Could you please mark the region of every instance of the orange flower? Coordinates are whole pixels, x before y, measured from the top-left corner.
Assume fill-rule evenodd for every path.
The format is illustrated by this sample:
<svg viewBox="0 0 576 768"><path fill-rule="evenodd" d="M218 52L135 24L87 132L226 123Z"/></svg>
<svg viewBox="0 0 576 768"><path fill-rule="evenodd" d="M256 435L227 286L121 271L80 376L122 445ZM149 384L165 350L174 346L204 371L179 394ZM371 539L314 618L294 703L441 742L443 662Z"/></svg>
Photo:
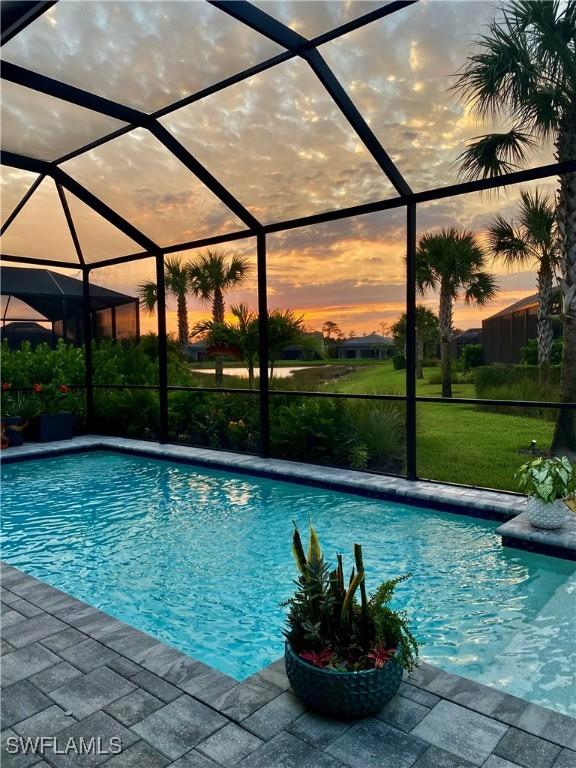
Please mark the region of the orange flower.
<svg viewBox="0 0 576 768"><path fill-rule="evenodd" d="M33 385L33 391L38 394L39 393L42 391L42 384L38 384L38 383Z"/></svg>

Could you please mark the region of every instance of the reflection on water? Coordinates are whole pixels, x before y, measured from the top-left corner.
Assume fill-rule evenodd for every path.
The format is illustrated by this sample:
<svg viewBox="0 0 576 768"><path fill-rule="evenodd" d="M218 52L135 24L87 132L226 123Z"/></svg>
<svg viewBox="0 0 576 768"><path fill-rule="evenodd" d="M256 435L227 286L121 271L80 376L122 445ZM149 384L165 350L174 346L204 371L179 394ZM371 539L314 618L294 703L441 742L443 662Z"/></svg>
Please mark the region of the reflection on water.
<svg viewBox="0 0 576 768"><path fill-rule="evenodd" d="M288 378L295 372L309 369L311 366L293 366L289 367L279 367L275 368L273 374L274 378L279 379ZM223 370L224 375L235 376L242 378L248 378L248 369L240 367L225 367ZM206 368L191 368L192 373L200 373L214 375L214 370ZM258 369L256 368L255 373L256 379L258 376Z"/></svg>
<svg viewBox="0 0 576 768"><path fill-rule="evenodd" d="M383 579L410 571L413 577L399 586L394 605L408 609L418 638L423 642L422 658L443 668L565 713L576 713L573 671L576 667L574 563L503 547L495 529L498 523L249 476L207 470L142 457L100 452L2 466L2 501L3 559L241 680L282 655L285 608L280 604L292 593L295 568L291 551L292 519L304 529L312 516L330 563L337 551L343 552L349 571L353 542L363 542L369 592Z"/></svg>

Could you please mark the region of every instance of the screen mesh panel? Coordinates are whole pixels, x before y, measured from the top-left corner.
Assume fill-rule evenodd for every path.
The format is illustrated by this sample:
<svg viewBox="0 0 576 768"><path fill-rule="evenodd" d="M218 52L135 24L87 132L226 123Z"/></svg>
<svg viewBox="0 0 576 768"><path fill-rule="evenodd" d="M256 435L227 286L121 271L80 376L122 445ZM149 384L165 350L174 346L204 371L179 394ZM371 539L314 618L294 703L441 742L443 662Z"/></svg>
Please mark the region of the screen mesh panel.
<svg viewBox="0 0 576 768"><path fill-rule="evenodd" d="M5 58L9 61L121 103L151 112L281 52L282 48L205 2L184 2L165 0L161 2L130 2L59 2L8 43L3 50Z"/></svg>
<svg viewBox="0 0 576 768"><path fill-rule="evenodd" d="M237 84L166 116L161 121L199 160L259 218L265 221L276 221L372 201L394 194L393 188L307 64L300 60L292 60L256 76L246 83Z"/></svg>
<svg viewBox="0 0 576 768"><path fill-rule="evenodd" d="M120 121L28 88L3 80L2 85L1 137L2 149L8 151L44 160L54 160L94 140L110 133L125 125Z"/></svg>

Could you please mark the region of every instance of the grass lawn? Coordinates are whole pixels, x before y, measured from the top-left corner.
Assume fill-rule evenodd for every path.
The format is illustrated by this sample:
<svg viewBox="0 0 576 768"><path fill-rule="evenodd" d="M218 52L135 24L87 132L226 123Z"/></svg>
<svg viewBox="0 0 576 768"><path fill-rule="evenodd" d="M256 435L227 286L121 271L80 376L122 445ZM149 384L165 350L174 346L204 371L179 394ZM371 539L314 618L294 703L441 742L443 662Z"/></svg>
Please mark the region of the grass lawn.
<svg viewBox="0 0 576 768"><path fill-rule="evenodd" d="M532 440L536 440L541 449L548 447L552 438L554 423L524 416L494 413L469 405L455 405L420 403L417 410L418 427L417 463L419 475L424 478L511 490L517 490L513 477L517 468L531 457L519 451L528 448ZM403 394L405 390L405 371L393 371L391 363L382 363L350 374L329 384L331 392ZM417 394L424 396L440 396L441 386L428 383L427 377L438 369L424 369L425 379L417 383ZM454 397L475 397L474 384L455 384Z"/></svg>

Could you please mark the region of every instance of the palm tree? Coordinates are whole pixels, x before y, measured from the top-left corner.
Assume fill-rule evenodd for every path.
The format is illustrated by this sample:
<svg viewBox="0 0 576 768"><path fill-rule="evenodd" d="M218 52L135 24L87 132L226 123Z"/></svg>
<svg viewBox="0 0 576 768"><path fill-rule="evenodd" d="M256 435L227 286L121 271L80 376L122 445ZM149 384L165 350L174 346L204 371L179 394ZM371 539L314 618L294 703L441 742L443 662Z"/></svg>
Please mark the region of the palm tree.
<svg viewBox="0 0 576 768"><path fill-rule="evenodd" d="M545 2L538 0L513 0L502 9L501 18L491 20L488 30L477 42L478 51L469 57L454 86L467 106L473 108L481 119L494 115L504 114L512 117L513 125L509 132L481 136L472 141L460 157L462 175L469 179L502 175L526 161L529 149L538 142L549 139L554 141L556 159L560 162L576 159L576 54L575 50L576 0ZM560 281L564 327L564 337L559 399L564 402L576 402L576 172L560 175L557 197L557 215L560 244ZM552 449L576 449L576 416L567 409L560 409Z"/></svg>
<svg viewBox="0 0 576 768"><path fill-rule="evenodd" d="M284 311L277 309L269 312L268 319L268 346L270 370L270 378L273 378L274 361L281 357L282 350L289 346L297 344L308 345L308 341L305 332L304 317L295 315L293 311L288 309Z"/></svg>
<svg viewBox="0 0 576 768"><path fill-rule="evenodd" d="M228 257L225 253L207 250L206 255L201 255L197 261L188 263L188 272L192 287L192 292L203 301L210 302L212 306L212 321L217 324L224 323L225 315L224 291L239 285L244 281L249 269L249 265L246 259L238 256ZM222 356L217 356L215 362L215 371L216 385L221 386L223 382L223 367Z"/></svg>
<svg viewBox="0 0 576 768"><path fill-rule="evenodd" d="M188 343L189 337L187 298L188 292L191 288L190 278L187 266L175 256L165 258L164 269L164 279L166 292L176 298L177 304L178 338L179 344L183 347ZM139 286L140 303L146 313L153 314L157 304L157 286L155 282L149 281Z"/></svg>
<svg viewBox="0 0 576 768"><path fill-rule="evenodd" d="M453 228L437 233L426 233L419 238L416 255L416 275L418 291L423 295L427 290L440 291L439 312L439 326L441 345L442 397L452 397L451 364L449 344L453 335L453 304L462 294L467 304L483 306L494 297L497 287L493 276L486 271L487 256L473 233L465 230L461 232Z"/></svg>
<svg viewBox="0 0 576 768"><path fill-rule="evenodd" d="M555 206L551 198L536 191L534 194L522 191L518 221L509 221L498 215L488 225L488 240L494 257L502 259L507 266L538 265L537 281L539 300L537 337L539 374L541 381L546 382L548 378L553 344L553 332L552 315L554 296L554 279L558 261L558 248L557 233L555 224L556 216Z"/></svg>
<svg viewBox="0 0 576 768"><path fill-rule="evenodd" d="M434 343L436 346L439 336L439 324L438 317L431 309L421 304L416 307L416 379L423 379L423 361L426 343ZM406 329L407 317L405 312L391 327L391 331L398 349L405 355L406 333Z"/></svg>

